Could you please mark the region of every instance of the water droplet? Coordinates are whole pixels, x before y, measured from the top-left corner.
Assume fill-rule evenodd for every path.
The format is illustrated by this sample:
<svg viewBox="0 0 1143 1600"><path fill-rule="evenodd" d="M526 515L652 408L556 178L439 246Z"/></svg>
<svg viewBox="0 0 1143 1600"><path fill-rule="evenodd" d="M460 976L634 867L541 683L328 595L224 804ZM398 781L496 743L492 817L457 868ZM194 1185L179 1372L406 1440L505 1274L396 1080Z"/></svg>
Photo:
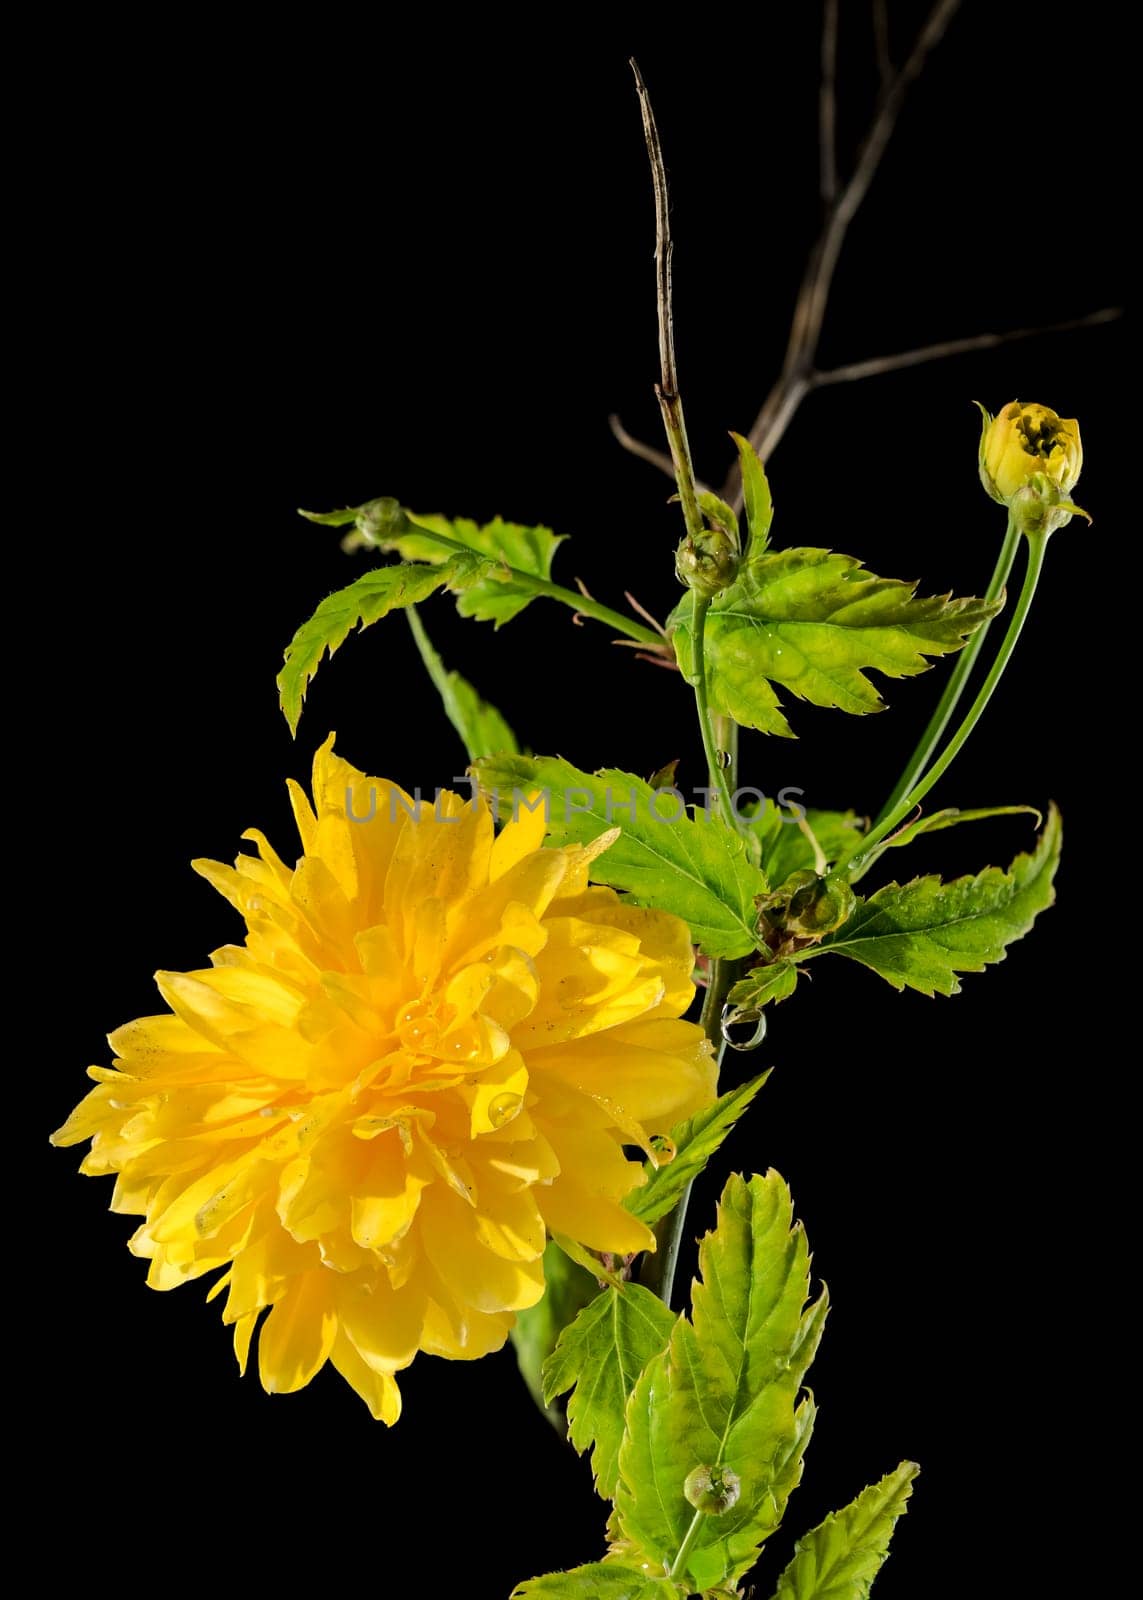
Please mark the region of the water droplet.
<svg viewBox="0 0 1143 1600"><path fill-rule="evenodd" d="M728 1003L723 1009L720 1024L720 1031L723 1040L728 1047L739 1052L748 1052L758 1048L766 1036L767 1028L767 1019L764 1012L734 1007ZM752 1031L746 1034L743 1030L752 1027Z"/></svg>
<svg viewBox="0 0 1143 1600"><path fill-rule="evenodd" d="M522 1095L506 1092L495 1097L488 1105L488 1117L494 1128L499 1129L514 1119L519 1113L523 1104Z"/></svg>
<svg viewBox="0 0 1143 1600"><path fill-rule="evenodd" d="M720 750L717 754L718 763L720 767L724 769L729 768L732 759L730 751L726 750Z"/></svg>
<svg viewBox="0 0 1143 1600"><path fill-rule="evenodd" d="M675 1157L677 1153L677 1148L674 1141L667 1135L663 1134L651 1135L650 1142L652 1160L657 1167L669 1164Z"/></svg>

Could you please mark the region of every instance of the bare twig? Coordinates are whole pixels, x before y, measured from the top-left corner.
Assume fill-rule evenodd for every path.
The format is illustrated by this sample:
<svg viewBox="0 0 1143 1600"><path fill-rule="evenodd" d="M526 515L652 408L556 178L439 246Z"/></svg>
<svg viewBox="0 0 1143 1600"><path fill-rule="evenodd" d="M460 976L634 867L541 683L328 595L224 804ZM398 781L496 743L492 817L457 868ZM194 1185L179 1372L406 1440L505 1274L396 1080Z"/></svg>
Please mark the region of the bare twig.
<svg viewBox="0 0 1143 1600"><path fill-rule="evenodd" d="M872 0L872 16L875 51L882 92L891 80L893 70L890 48L888 14L886 0Z"/></svg>
<svg viewBox="0 0 1143 1600"><path fill-rule="evenodd" d="M632 57L630 64L635 77L653 183L656 213L656 249L657 293L661 378L656 390L670 447L678 490L688 534L694 537L702 535L703 523L698 505L694 473L679 390L674 340L671 261L673 250L670 228L668 188L661 144L648 92L637 64Z"/></svg>
<svg viewBox="0 0 1143 1600"><path fill-rule="evenodd" d="M1119 320L1124 313L1121 307L1105 307L1095 312L1054 323L953 339L823 370L813 369L791 384L784 395L781 410L773 417L771 454L799 406L809 393L821 388L887 374L955 356L993 348L1037 337L1097 327ZM627 437L625 448L673 476L673 467L666 455Z"/></svg>
<svg viewBox="0 0 1143 1600"><path fill-rule="evenodd" d="M812 370L834 273L848 227L864 199L884 153L909 87L920 73L931 51L939 43L961 0L936 0L907 60L891 80L881 98L860 149L854 171L833 202L808 261L796 304L781 375L765 401L749 434L752 445L765 461L797 407L789 404L790 391L804 382ZM723 497L738 507L742 504L740 474L735 466L723 487Z"/></svg>
<svg viewBox="0 0 1143 1600"><path fill-rule="evenodd" d="M838 0L824 0L821 52L821 79L819 95L820 190L823 203L827 206L833 205L837 192L836 128L836 81L838 30Z"/></svg>
<svg viewBox="0 0 1143 1600"><path fill-rule="evenodd" d="M887 9L884 0L873 0L873 19L879 66L886 85L859 154L854 173L833 202L806 267L797 302L782 373L764 402L749 436L764 461L772 454L805 397L818 388L859 380L1035 337L1098 326L1119 319L1123 310L1114 306L1055 323L953 339L823 370L816 367L815 358L831 284L848 225L864 199L890 137L909 85L916 79L959 5L959 0L937 0L902 69L894 76L889 58ZM827 175L826 143L835 135L837 0L824 0L821 119L823 193ZM674 479L677 465L666 453L631 436L615 415L609 425L622 447ZM665 337L671 377L675 381L673 334L670 315L670 241L667 229L665 259L660 259L660 347ZM661 178L661 155L652 117L648 137L662 224L667 227L665 179ZM720 493L739 509L743 503L737 467L729 475ZM636 68L646 127L650 109ZM664 288L667 297L664 334Z"/></svg>
<svg viewBox="0 0 1143 1600"><path fill-rule="evenodd" d="M808 387L813 389L888 373L966 353L983 350L1040 336L1094 327L1114 321L1122 316L1122 307L1107 307L1084 316L1046 325L1021 328L998 333L987 333L933 344L810 373Z"/></svg>

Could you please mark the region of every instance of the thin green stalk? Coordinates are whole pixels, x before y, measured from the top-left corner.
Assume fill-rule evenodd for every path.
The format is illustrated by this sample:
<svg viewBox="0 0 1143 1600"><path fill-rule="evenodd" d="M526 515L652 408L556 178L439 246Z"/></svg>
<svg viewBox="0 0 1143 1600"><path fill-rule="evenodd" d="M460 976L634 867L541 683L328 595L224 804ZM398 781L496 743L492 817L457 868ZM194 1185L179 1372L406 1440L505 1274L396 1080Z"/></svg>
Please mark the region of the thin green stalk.
<svg viewBox="0 0 1143 1600"><path fill-rule="evenodd" d="M688 1185L675 1208L655 1226L657 1248L655 1253L645 1255L641 1265L640 1282L670 1307L692 1184ZM743 963L716 959L711 966L707 988L699 1021L716 1052L716 1077L720 1072L726 1048L721 1029L721 1019L729 990Z"/></svg>
<svg viewBox="0 0 1143 1600"><path fill-rule="evenodd" d="M871 832L834 866L830 877L843 876L855 883L871 865L879 853L877 846L890 835L942 777L967 741L989 702L1014 651L1033 601L1042 568L1048 534L1028 534L1028 560L1022 590L1003 642L979 692L957 731L938 760Z"/></svg>
<svg viewBox="0 0 1143 1600"><path fill-rule="evenodd" d="M694 592L693 629L695 644L695 695L711 786L718 795L720 808L728 826L737 827L730 786L737 783L737 738L728 739L724 766L707 697L703 635L710 601ZM657 1252L644 1260L642 1282L670 1306L679 1253L690 1196L689 1184L675 1208L656 1227ZM722 1013L739 964L726 960L713 960L699 1022L715 1050L719 1071L725 1049L722 1027Z"/></svg>
<svg viewBox="0 0 1143 1600"><path fill-rule="evenodd" d="M906 767L875 820L875 826L891 813L924 773L950 722L981 651L990 623L985 622L961 652L939 702ZM1019 542L1019 532L1010 514L1004 540L985 597L988 602L995 601L1004 589L1011 571Z"/></svg>
<svg viewBox="0 0 1143 1600"><path fill-rule="evenodd" d="M514 584L535 594L559 600L578 613L603 623L631 639L661 652L664 644L662 635L584 594L500 563L500 569ZM470 555L477 554L471 547L420 525L412 525L417 536L429 539L443 548Z"/></svg>
<svg viewBox="0 0 1143 1600"><path fill-rule="evenodd" d="M578 613L605 624L628 637L661 653L664 646L663 636L654 630L639 623L579 592L569 590L555 583L520 573L508 567L508 573L514 582L531 589L534 593L561 601Z"/></svg>
<svg viewBox="0 0 1143 1600"><path fill-rule="evenodd" d="M709 705L706 675L704 633L711 600L693 591L692 631L694 642L694 691L703 744L711 785L718 797L719 807L726 825L733 830L739 828L727 775L731 770L732 752L719 750L713 718Z"/></svg>
<svg viewBox="0 0 1143 1600"><path fill-rule="evenodd" d="M700 1510L696 1510L677 1554L670 1568L668 1576L672 1580L681 1579L685 1571L688 1559L698 1534L700 1526L705 1514Z"/></svg>

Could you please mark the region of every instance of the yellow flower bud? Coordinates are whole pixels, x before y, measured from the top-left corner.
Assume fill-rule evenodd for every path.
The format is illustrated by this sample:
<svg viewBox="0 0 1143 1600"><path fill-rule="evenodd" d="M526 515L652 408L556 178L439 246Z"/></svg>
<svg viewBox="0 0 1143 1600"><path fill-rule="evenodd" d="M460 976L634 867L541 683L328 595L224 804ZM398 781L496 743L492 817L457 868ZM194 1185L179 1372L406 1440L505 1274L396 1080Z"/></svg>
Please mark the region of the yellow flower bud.
<svg viewBox="0 0 1143 1600"><path fill-rule="evenodd" d="M1078 421L1063 418L1046 406L1012 401L994 418L981 406L983 423L979 450L979 473L986 493L1008 507L1020 526L1029 532L1048 531L1069 521L1072 514L1088 515L1067 500L1082 471L1083 453Z"/></svg>

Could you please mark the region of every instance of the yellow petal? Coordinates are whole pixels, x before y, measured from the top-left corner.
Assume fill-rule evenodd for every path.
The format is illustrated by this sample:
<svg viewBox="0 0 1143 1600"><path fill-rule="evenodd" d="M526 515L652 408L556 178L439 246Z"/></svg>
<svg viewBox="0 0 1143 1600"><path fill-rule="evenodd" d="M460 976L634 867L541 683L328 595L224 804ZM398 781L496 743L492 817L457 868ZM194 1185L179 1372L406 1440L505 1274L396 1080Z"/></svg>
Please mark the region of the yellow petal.
<svg viewBox="0 0 1143 1600"><path fill-rule="evenodd" d="M282 1298L273 1306L261 1328L258 1341L259 1371L263 1387L270 1393L290 1393L306 1385L330 1356L337 1331L337 1319L333 1299L334 1273L320 1268L292 1280Z"/></svg>
<svg viewBox="0 0 1143 1600"><path fill-rule="evenodd" d="M419 1347L426 1310L426 1295L416 1280L397 1291L393 1289L384 1275L356 1274L338 1282L336 1301L340 1325L362 1360L375 1372L392 1373L408 1365Z"/></svg>
<svg viewBox="0 0 1143 1600"><path fill-rule="evenodd" d="M717 1070L710 1047L699 1025L679 1020L658 1018L646 1021L642 1019L568 1041L553 1048L529 1051L528 1059L535 1070L557 1075L563 1082L640 1122L651 1132L663 1132L713 1100Z"/></svg>
<svg viewBox="0 0 1143 1600"><path fill-rule="evenodd" d="M538 792L534 790L521 801L517 802L511 819L503 828L492 847L489 876L494 883L525 857L541 849L548 826L544 803L535 804Z"/></svg>
<svg viewBox="0 0 1143 1600"><path fill-rule="evenodd" d="M335 1368L365 1402L375 1420L393 1425L401 1414L401 1398L397 1383L390 1374L376 1372L367 1365L347 1338L341 1335L334 1343L330 1358Z"/></svg>
<svg viewBox="0 0 1143 1600"><path fill-rule="evenodd" d="M491 1313L520 1310L536 1303L542 1297L544 1284L541 1258L530 1261L507 1261L492 1252L480 1241L473 1211L443 1186L435 1185L425 1193L417 1223L427 1258L457 1299L476 1310Z"/></svg>

